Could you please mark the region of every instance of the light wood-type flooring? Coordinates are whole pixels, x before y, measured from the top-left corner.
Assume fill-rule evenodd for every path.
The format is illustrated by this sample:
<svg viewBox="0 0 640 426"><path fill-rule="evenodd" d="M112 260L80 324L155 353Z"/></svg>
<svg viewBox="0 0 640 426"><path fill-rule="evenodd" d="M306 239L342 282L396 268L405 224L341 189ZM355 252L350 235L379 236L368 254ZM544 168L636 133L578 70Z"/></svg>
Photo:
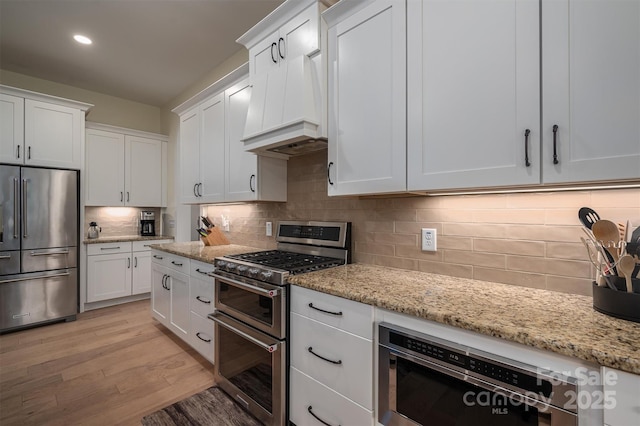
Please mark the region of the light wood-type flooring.
<svg viewBox="0 0 640 426"><path fill-rule="evenodd" d="M145 300L81 313L75 322L53 324L0 336L0 425L139 425L143 416L205 389L213 385L213 367L210 363L151 317L149 301Z"/></svg>

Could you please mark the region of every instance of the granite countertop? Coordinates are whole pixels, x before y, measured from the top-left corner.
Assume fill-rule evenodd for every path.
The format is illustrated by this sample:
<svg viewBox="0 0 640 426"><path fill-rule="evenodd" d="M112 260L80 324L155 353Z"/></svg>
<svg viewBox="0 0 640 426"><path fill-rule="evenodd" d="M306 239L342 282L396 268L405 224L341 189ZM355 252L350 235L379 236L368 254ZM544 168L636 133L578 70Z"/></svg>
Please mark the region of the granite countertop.
<svg viewBox="0 0 640 426"><path fill-rule="evenodd" d="M640 374L640 324L610 317L595 311L590 297L419 272L359 264L353 264L289 277L289 282L299 286L448 325L573 357L636 374Z"/></svg>
<svg viewBox="0 0 640 426"><path fill-rule="evenodd" d="M213 263L215 257L261 251L265 249L232 244L215 246L206 246L201 242L195 241L193 242L165 243L166 244L152 244L150 248L163 251L173 254L200 261L208 263Z"/></svg>
<svg viewBox="0 0 640 426"><path fill-rule="evenodd" d="M161 235L157 236L151 236L129 235L123 236L113 236L101 237L94 239L89 239L85 238L83 241L84 244L91 244L108 243L121 242L140 241L144 241L161 240L168 239L173 240L174 237L170 236L165 236Z"/></svg>

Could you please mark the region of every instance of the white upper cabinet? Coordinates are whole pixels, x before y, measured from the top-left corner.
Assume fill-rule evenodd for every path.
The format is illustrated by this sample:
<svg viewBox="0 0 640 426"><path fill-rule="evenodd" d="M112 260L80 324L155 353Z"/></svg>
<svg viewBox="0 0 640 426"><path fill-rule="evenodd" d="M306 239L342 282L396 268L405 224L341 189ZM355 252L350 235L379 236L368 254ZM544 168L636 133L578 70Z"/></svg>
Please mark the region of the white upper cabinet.
<svg viewBox="0 0 640 426"><path fill-rule="evenodd" d="M252 89L247 76L248 63L241 67L172 111L180 115L180 173L181 201L187 204L196 204L243 201L286 201L287 184L286 180L286 159L264 158L245 151L242 136Z"/></svg>
<svg viewBox="0 0 640 426"><path fill-rule="evenodd" d="M406 74L407 70L406 47L406 13L404 1L378 0L367 2L340 2L323 14L328 24L329 106L328 195L368 194L406 191Z"/></svg>
<svg viewBox="0 0 640 426"><path fill-rule="evenodd" d="M237 41L249 49L250 78L252 89L242 140L246 149L253 152L264 152L268 155L284 157L283 153L273 149L284 144L303 142L313 139L326 139L326 59L321 52L324 41L321 35L324 27L319 14L335 0L288 0L243 35Z"/></svg>
<svg viewBox="0 0 640 426"><path fill-rule="evenodd" d="M80 169L82 165L82 149L84 138L84 128L85 112L92 105L0 85L0 160L8 163L71 169Z"/></svg>
<svg viewBox="0 0 640 426"><path fill-rule="evenodd" d="M0 93L0 162L15 163L21 164L23 156L22 150L24 146L24 98Z"/></svg>
<svg viewBox="0 0 640 426"><path fill-rule="evenodd" d="M640 178L640 2L631 0L597 1L569 0L542 0L542 70L543 74L542 139L543 182L548 183L577 182ZM554 165L554 145L558 163Z"/></svg>
<svg viewBox="0 0 640 426"><path fill-rule="evenodd" d="M539 3L534 0L465 0L453 1L425 0L408 4L408 141L408 190L484 187L533 184L540 183L540 170Z"/></svg>
<svg viewBox="0 0 640 426"><path fill-rule="evenodd" d="M86 133L86 147L85 151L86 163L85 171L86 195L85 203L89 206L118 206L161 207L166 206L167 144L165 136L93 123L88 123Z"/></svg>

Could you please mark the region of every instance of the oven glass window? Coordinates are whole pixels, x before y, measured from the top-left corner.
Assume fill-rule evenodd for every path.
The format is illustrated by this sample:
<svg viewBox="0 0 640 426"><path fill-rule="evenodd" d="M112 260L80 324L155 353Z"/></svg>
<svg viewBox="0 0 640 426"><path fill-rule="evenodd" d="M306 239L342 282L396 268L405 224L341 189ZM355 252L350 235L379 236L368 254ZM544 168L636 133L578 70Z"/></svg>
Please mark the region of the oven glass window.
<svg viewBox="0 0 640 426"><path fill-rule="evenodd" d="M273 299L263 296L223 282L219 282L219 301L223 304L254 319L270 326L273 326Z"/></svg>
<svg viewBox="0 0 640 426"><path fill-rule="evenodd" d="M224 327L216 327L219 334L219 367L220 374L256 402L268 411L272 413L272 383L273 379L272 356L268 351L238 335Z"/></svg>
<svg viewBox="0 0 640 426"><path fill-rule="evenodd" d="M456 426L504 426L539 425L538 410L518 401L510 400L506 395L489 391L401 358L396 358L396 401L397 412L423 425Z"/></svg>

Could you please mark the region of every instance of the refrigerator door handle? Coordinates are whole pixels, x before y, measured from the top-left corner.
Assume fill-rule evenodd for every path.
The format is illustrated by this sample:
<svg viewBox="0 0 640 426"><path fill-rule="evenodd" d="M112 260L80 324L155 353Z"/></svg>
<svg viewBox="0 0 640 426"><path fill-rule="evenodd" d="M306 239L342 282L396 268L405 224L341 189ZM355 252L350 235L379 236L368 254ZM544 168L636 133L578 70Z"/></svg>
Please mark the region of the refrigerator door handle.
<svg viewBox="0 0 640 426"><path fill-rule="evenodd" d="M69 250L67 249L63 249L63 250L52 252L41 252L31 251L30 254L32 256L47 256L54 255L69 254Z"/></svg>
<svg viewBox="0 0 640 426"><path fill-rule="evenodd" d="M0 280L0 284L15 282L27 281L37 279L51 278L56 277L61 277L68 276L71 274L68 272L63 272L65 273L51 274L52 275L32 276L19 278L4 280Z"/></svg>
<svg viewBox="0 0 640 426"><path fill-rule="evenodd" d="M26 179L22 179L22 207L23 229L23 238L24 238L28 237L27 218L27 184L28 180Z"/></svg>
<svg viewBox="0 0 640 426"><path fill-rule="evenodd" d="M19 178L14 178L14 220L13 219L14 227L14 231L13 238L15 239L19 238L19 225L18 221L19 215Z"/></svg>

